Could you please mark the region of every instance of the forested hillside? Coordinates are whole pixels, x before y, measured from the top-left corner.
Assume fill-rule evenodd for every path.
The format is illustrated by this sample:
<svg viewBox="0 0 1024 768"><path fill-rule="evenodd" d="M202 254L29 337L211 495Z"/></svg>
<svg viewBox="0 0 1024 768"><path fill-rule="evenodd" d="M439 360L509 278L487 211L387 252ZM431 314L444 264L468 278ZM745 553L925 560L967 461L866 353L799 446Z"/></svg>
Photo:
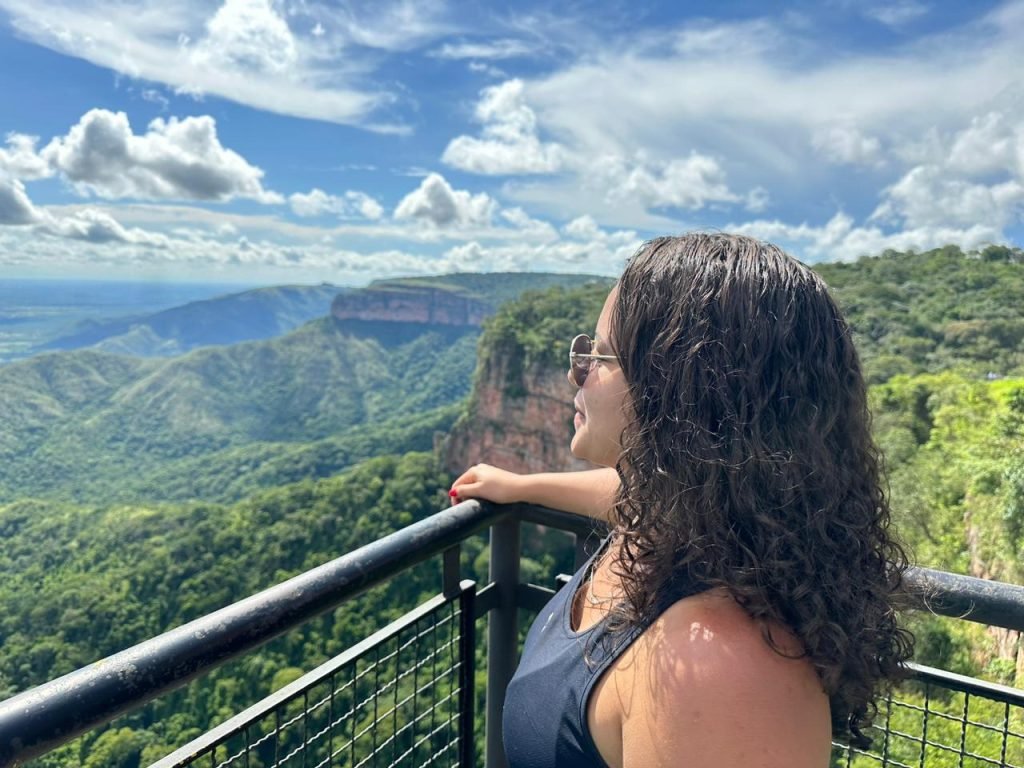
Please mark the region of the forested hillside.
<svg viewBox="0 0 1024 768"><path fill-rule="evenodd" d="M327 439L355 426L416 416L436 407L455 403L469 392L477 332L468 328L454 336L427 328L411 342L387 350L373 338L361 338L345 333L332 318L321 318L279 339L202 349L168 360L126 358L88 350L45 355L0 367L0 398L4 412L0 425L0 500L42 496L101 501L117 494L119 486L158 472L166 476L173 464L255 443L302 443Z"/></svg>
<svg viewBox="0 0 1024 768"><path fill-rule="evenodd" d="M132 357L90 349L45 354L0 368L0 502L30 496L94 502L191 499L232 500L258 488L306 477L326 477L354 462L377 454L429 448L432 430L446 430L455 412L434 410L456 404L470 392L478 328L416 320L360 320L358 310L339 318L327 315L339 291L330 286L263 289L190 304L149 317L146 327L186 346L211 343L210 334L238 335L252 322L252 333L268 332L315 310L319 317L280 337L201 349L166 359ZM348 291L357 306L359 296L401 292L414 307L446 294L467 296L489 313L506 298L531 288L580 283L585 275L523 274L449 275L375 282L365 289Z"/></svg>

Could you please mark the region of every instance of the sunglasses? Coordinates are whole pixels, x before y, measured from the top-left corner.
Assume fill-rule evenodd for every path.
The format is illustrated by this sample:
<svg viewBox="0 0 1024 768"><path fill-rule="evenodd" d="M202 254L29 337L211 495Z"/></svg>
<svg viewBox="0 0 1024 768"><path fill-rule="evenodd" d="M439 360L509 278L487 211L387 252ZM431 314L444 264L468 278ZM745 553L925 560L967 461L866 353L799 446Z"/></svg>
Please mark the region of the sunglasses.
<svg viewBox="0 0 1024 768"><path fill-rule="evenodd" d="M580 334L572 340L569 353L570 371L573 382L578 387L582 387L593 366L594 362L598 360L613 361L618 360L618 356L594 354L593 350L594 342L587 334Z"/></svg>

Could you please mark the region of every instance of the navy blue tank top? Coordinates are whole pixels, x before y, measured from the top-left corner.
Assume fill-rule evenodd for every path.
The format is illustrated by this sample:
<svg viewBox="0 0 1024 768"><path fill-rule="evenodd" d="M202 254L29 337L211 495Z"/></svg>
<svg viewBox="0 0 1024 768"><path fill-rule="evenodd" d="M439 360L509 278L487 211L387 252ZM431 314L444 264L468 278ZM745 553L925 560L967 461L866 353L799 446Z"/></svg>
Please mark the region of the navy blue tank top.
<svg viewBox="0 0 1024 768"><path fill-rule="evenodd" d="M503 709L503 742L509 768L608 768L592 739L587 723L587 704L592 688L602 674L650 624L632 627L607 644L601 640L606 631L604 618L579 632L571 628L573 598L592 565L604 552L612 538L610 533L596 551L539 613L527 635L518 667L508 686ZM672 589L672 600L663 603L666 609L676 600L702 590L697 584ZM583 656L585 645L590 657L589 665Z"/></svg>

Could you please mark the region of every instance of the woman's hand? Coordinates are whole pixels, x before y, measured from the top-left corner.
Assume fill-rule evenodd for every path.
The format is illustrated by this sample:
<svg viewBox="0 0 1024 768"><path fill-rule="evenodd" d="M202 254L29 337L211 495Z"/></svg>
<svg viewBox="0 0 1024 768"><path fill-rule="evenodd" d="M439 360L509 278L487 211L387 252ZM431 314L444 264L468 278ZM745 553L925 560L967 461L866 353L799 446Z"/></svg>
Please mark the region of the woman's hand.
<svg viewBox="0 0 1024 768"><path fill-rule="evenodd" d="M485 499L499 504L520 502L548 507L607 521L619 486L619 481L616 471L610 468L564 472L519 474L486 464L477 464L462 474L453 484L450 494L453 505L471 498Z"/></svg>
<svg viewBox="0 0 1024 768"><path fill-rule="evenodd" d="M453 483L450 495L453 504L472 498L484 499L501 504L523 501L522 494L524 476L486 464L477 464L465 472Z"/></svg>

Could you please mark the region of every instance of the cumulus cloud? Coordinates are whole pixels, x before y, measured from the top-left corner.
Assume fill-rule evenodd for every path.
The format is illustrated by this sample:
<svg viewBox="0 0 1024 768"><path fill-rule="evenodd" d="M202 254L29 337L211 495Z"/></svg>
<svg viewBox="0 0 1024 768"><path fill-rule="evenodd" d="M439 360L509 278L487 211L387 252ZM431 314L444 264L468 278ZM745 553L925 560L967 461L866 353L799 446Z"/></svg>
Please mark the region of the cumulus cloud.
<svg viewBox="0 0 1024 768"><path fill-rule="evenodd" d="M384 212L382 206L372 197L362 192L350 190L339 196L329 194L315 187L308 193L295 193L289 196L289 204L296 215L306 217L333 214L343 218L351 218L357 216L372 220L380 219Z"/></svg>
<svg viewBox="0 0 1024 768"><path fill-rule="evenodd" d="M106 212L87 208L57 215L49 209L36 207L29 198L21 181L14 179L0 180L0 226L30 227L31 232L73 240L79 240L97 244L114 242L144 245L159 248L166 247L167 239L164 235L148 232L139 228L126 228Z"/></svg>
<svg viewBox="0 0 1024 768"><path fill-rule="evenodd" d="M36 152L37 137L12 132L7 134L5 139L8 149L0 148L0 176L5 175L10 178L25 180L32 180L44 178L52 175L53 171L47 162Z"/></svg>
<svg viewBox="0 0 1024 768"><path fill-rule="evenodd" d="M626 200L636 200L646 208L677 208L698 210L710 203L737 203L743 198L728 189L723 169L714 158L694 152L684 158L675 158L664 164L657 164L649 160L645 153L639 152L630 163L620 156L609 155L599 158L590 168L593 177L590 183L599 183L606 191L606 198L611 202Z"/></svg>
<svg viewBox="0 0 1024 768"><path fill-rule="evenodd" d="M281 196L262 187L263 170L251 165L237 153L222 146L218 138L214 118L206 116L152 120L145 134L134 134L125 113L93 108L65 136L53 139L39 154L54 169L61 172L79 192L105 198L178 199L225 201L240 197L267 203L283 203Z"/></svg>
<svg viewBox="0 0 1024 768"><path fill-rule="evenodd" d="M9 225L14 226L35 224L42 216L32 203L27 194L21 181L14 179L8 179L0 178L0 225Z"/></svg>
<svg viewBox="0 0 1024 768"><path fill-rule="evenodd" d="M483 90L475 111L475 119L483 125L481 137L459 136L450 142L442 155L442 162L457 168L474 173L496 175L553 173L561 167L564 152L558 144L541 142L537 133L537 117L525 100L523 80L515 79Z"/></svg>
<svg viewBox="0 0 1024 768"><path fill-rule="evenodd" d="M950 178L942 167L935 166L917 166L884 191L884 201L872 214L869 220L892 223L910 228L983 225L998 230L1019 219L1024 198L1024 185L1018 180L1012 179L992 184L975 183L961 178Z"/></svg>
<svg viewBox="0 0 1024 768"><path fill-rule="evenodd" d="M940 150L948 168L953 171L971 175L980 175L1012 171L1020 178L1024 178L1024 110L1015 118L998 110L972 118L970 125L955 135L947 153Z"/></svg>
<svg viewBox="0 0 1024 768"><path fill-rule="evenodd" d="M863 225L857 226L851 216L840 212L824 225L791 225L778 220L729 225L734 230L790 244L810 257L848 260L887 249L923 250L953 243L967 250L1006 240L1005 229L1024 221L1024 122L1000 110L974 117L962 129L945 133L934 129L904 156L918 161L880 192L880 201Z"/></svg>
<svg viewBox="0 0 1024 768"><path fill-rule="evenodd" d="M298 57L296 41L283 17L277 13L268 0L227 0L206 23L206 35L188 51L192 61L201 69L229 68L247 70L255 74L279 74L287 71L296 64Z"/></svg>
<svg viewBox="0 0 1024 768"><path fill-rule="evenodd" d="M971 120L969 125L948 137L932 137L934 145L931 161L915 165L882 191L882 201L871 215L870 221L886 223L911 229L962 228L981 227L997 232L1024 219L1024 119L1015 120L1001 112L992 112Z"/></svg>
<svg viewBox="0 0 1024 768"><path fill-rule="evenodd" d="M170 242L166 236L136 228L128 229L107 213L93 209L85 209L69 215L57 217L47 212L39 228L44 233L74 240L80 240L95 244L118 243L150 246L154 248L166 248Z"/></svg>
<svg viewBox="0 0 1024 768"><path fill-rule="evenodd" d="M418 188L404 197L395 210L394 215L395 219L416 219L436 228L458 227L489 226L497 207L495 201L485 193L472 194L464 190L454 190L440 174L431 173L423 180Z"/></svg>

